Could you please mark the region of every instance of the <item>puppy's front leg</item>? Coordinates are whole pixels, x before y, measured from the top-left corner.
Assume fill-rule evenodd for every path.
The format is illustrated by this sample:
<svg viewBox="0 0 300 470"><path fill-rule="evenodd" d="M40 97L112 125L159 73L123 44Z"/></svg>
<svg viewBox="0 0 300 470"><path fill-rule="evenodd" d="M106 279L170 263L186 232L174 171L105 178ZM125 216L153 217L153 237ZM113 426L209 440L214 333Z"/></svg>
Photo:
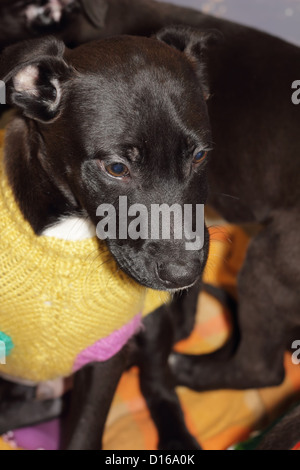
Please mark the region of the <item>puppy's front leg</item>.
<svg viewBox="0 0 300 470"><path fill-rule="evenodd" d="M163 306L145 319L145 331L138 336L137 341L139 347L138 356L138 364L140 368L140 381L141 389L150 411L153 420L158 430L159 438L158 448L162 450L200 450L200 447L196 440L189 432L185 424L184 418L180 403L174 388L174 381L168 363L168 358L174 342L173 320L168 306Z"/></svg>
<svg viewBox="0 0 300 470"><path fill-rule="evenodd" d="M102 446L102 437L106 420L114 395L117 386L121 376L125 369L127 361L127 349L126 347L109 361L102 363L95 363L87 366L76 374L69 411L65 417L62 433L62 439L61 448L69 450L101 450Z"/></svg>

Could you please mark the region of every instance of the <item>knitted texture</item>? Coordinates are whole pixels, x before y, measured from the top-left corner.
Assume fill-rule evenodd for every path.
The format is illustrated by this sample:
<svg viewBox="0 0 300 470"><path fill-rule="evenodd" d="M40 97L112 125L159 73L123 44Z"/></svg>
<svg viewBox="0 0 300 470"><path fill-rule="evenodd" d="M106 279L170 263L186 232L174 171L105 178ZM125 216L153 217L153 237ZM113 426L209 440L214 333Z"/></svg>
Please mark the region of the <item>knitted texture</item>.
<svg viewBox="0 0 300 470"><path fill-rule="evenodd" d="M13 378L35 382L41 382L67 376L71 374L77 358L82 352L104 338L121 329L142 312L143 316L153 311L169 299L167 294L144 288L136 283L118 268L105 244L96 238L75 242L35 235L30 225L24 218L19 209L5 175L2 154L0 160L0 331L11 338L14 346L6 361L6 365L0 363L0 372Z"/></svg>

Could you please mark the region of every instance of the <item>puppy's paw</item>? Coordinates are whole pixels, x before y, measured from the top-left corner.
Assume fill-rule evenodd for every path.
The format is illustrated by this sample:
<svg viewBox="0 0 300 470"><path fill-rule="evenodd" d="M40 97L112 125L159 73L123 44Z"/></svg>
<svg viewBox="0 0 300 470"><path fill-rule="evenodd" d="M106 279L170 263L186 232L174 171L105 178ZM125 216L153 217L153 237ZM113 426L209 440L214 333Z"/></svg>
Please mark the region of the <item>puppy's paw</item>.
<svg viewBox="0 0 300 470"><path fill-rule="evenodd" d="M176 368L178 360L178 354L174 353L171 353L168 359L168 363L172 371L175 370L176 370Z"/></svg>
<svg viewBox="0 0 300 470"><path fill-rule="evenodd" d="M54 25L60 23L62 19L63 15L66 11L71 11L74 6L75 8L76 0L50 0L46 1L40 1L38 5L37 3L28 5L24 12L27 22L30 27L37 27Z"/></svg>
<svg viewBox="0 0 300 470"><path fill-rule="evenodd" d="M174 352L169 356L168 363L171 371L175 381L176 385L184 386L188 387L193 388L193 372L191 366L191 362L189 357L175 352Z"/></svg>
<svg viewBox="0 0 300 470"><path fill-rule="evenodd" d="M169 366L172 373L177 383L177 381L178 377L182 378L183 374L185 377L184 369L185 371L185 365L184 356L178 353L174 352L170 354L168 361Z"/></svg>

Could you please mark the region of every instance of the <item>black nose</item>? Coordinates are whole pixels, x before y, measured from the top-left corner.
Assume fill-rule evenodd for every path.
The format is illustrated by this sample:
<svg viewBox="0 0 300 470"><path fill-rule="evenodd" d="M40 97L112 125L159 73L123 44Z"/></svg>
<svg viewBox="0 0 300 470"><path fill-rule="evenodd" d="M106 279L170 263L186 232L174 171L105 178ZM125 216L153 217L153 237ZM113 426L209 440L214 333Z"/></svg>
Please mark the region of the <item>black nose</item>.
<svg viewBox="0 0 300 470"><path fill-rule="evenodd" d="M157 265L157 274L159 279L167 288L174 289L178 289L188 287L195 283L201 272L201 264L199 259L196 259L185 263L181 262L180 263L172 262L161 263Z"/></svg>

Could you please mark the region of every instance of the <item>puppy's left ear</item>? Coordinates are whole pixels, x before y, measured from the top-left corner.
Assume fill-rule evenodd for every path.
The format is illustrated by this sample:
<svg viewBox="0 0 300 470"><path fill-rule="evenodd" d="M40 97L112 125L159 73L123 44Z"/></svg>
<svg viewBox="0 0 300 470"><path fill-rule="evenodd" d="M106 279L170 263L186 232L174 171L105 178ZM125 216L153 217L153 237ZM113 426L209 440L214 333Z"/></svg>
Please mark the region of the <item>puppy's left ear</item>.
<svg viewBox="0 0 300 470"><path fill-rule="evenodd" d="M178 50L185 54L188 59L192 62L200 79L205 99L208 99L210 95L209 90L209 82L206 64L207 54L208 48L217 44L222 41L223 37L222 33L217 30L210 30L202 31L191 27L179 26L169 26L159 31L156 35L157 39Z"/></svg>
<svg viewBox="0 0 300 470"><path fill-rule="evenodd" d="M45 123L55 120L59 115L62 108L64 97L65 85L74 75L74 70L66 62L64 58L65 47L64 43L52 37L49 37L44 39L28 41L11 46L4 50L0 58L0 79L6 84L7 92L7 103L14 105L23 111L24 115L32 119Z"/></svg>

